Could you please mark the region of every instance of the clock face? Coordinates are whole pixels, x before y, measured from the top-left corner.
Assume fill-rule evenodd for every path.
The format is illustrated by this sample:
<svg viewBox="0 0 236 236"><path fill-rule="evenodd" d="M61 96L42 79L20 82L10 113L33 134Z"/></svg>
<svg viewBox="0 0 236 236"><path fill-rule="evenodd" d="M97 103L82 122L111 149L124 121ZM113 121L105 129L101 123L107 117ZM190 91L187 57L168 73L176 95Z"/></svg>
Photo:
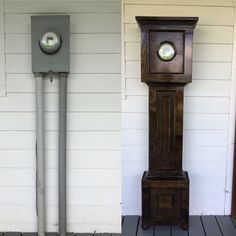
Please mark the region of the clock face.
<svg viewBox="0 0 236 236"><path fill-rule="evenodd" d="M60 48L61 44L61 39L58 33L54 32L47 32L43 34L39 42L41 50L45 53L48 54L53 54L57 52Z"/></svg>
<svg viewBox="0 0 236 236"><path fill-rule="evenodd" d="M176 53L175 49L173 44L169 42L163 42L162 44L161 42L159 49L158 48L157 53L160 59L164 61L169 61L173 59L175 57Z"/></svg>

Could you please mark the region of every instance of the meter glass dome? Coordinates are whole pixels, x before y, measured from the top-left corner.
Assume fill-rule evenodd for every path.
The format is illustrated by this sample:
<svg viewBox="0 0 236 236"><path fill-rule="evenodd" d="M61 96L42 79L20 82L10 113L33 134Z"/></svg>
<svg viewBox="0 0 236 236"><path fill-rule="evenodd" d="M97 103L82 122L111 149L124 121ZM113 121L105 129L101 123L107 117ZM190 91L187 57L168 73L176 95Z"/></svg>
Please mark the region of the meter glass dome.
<svg viewBox="0 0 236 236"><path fill-rule="evenodd" d="M173 44L169 42L163 42L160 46L157 53L158 53L159 58L164 61L168 61L172 60L175 56L176 54L175 49Z"/></svg>
<svg viewBox="0 0 236 236"><path fill-rule="evenodd" d="M40 46L40 47L42 50L44 52L48 54L53 54L57 52L60 48L61 44L61 39L58 33L54 32L47 32L43 34L39 42Z"/></svg>

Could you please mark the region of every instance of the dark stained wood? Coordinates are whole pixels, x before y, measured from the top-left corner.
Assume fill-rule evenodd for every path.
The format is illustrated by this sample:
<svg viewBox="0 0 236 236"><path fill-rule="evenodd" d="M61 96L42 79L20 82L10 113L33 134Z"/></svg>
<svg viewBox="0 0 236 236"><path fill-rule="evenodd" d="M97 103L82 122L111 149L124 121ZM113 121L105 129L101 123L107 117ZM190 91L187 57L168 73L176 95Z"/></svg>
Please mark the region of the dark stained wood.
<svg viewBox="0 0 236 236"><path fill-rule="evenodd" d="M233 216L235 220L236 218L236 141L234 144L234 157L233 172L233 178L232 193L232 205L231 212L232 218ZM235 138L236 136L236 128L235 130Z"/></svg>
<svg viewBox="0 0 236 236"><path fill-rule="evenodd" d="M192 32L196 25L198 18L196 17L143 17L137 16L136 20L141 30L141 79L143 82L174 83L186 83L191 82L192 78L192 42L193 36ZM165 63L158 61L158 58L156 54L156 49L160 43L156 38L162 37L163 41L169 41L175 45L176 43L177 54L175 58L170 62ZM165 39L165 36L168 31L171 38L170 39L167 35ZM180 45L181 41L181 34L183 34L182 45ZM155 53L150 51L155 49ZM173 32L178 33L173 35ZM150 36L155 36L154 38ZM154 64L156 61L156 65Z"/></svg>
<svg viewBox="0 0 236 236"><path fill-rule="evenodd" d="M201 220L199 216L191 216L190 218L189 227L188 231L190 236L205 236L204 230L203 227Z"/></svg>
<svg viewBox="0 0 236 236"><path fill-rule="evenodd" d="M124 219L122 227L122 236L136 236L137 230L138 229L139 217L137 216L126 216Z"/></svg>
<svg viewBox="0 0 236 236"><path fill-rule="evenodd" d="M217 221L223 235L226 236L232 236L236 235L236 229L230 217L228 216L216 216Z"/></svg>
<svg viewBox="0 0 236 236"><path fill-rule="evenodd" d="M218 226L218 224L215 217L213 216L203 216L201 217L203 226L206 234L208 236L222 236L221 232Z"/></svg>
<svg viewBox="0 0 236 236"><path fill-rule="evenodd" d="M166 175L166 170L169 170L168 175L171 175L170 170L173 175L180 175L182 171L182 150L183 128L183 86L169 85L167 84L166 86L160 85L156 86L152 85L149 85L149 172L151 176L154 175L154 176L162 174Z"/></svg>
<svg viewBox="0 0 236 236"><path fill-rule="evenodd" d="M193 31L198 20L198 17L143 17L137 16L136 19L141 30L141 81L146 83L149 87L149 169L144 174L142 180L142 227L146 229L153 225L166 225L177 224L182 226L182 228L187 229L189 224L189 181L188 174L182 170L183 125L184 85L192 81L192 47ZM157 52L161 45L166 42L174 46L175 51L175 55L172 60L166 61L162 60Z"/></svg>
<svg viewBox="0 0 236 236"><path fill-rule="evenodd" d="M183 63L184 56L183 58L184 50L184 33L182 32L162 32L158 31L158 32L154 31L150 32L150 58L153 59L149 61L150 67L150 73L167 74L165 73L172 74L183 74L184 72L184 61ZM166 41L170 43L174 43L175 47L175 49L177 52L175 57L170 61L164 61L160 59L157 55L157 50L161 45L162 41Z"/></svg>

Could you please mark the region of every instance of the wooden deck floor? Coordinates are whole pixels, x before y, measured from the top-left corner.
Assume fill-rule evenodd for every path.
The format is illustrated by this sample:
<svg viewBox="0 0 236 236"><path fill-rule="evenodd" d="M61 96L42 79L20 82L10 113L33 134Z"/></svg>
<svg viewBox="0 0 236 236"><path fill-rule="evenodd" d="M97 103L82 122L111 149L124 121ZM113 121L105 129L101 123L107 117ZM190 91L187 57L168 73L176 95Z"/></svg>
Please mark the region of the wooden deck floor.
<svg viewBox="0 0 236 236"><path fill-rule="evenodd" d="M122 219L122 236L232 236L236 236L236 221L229 216L190 216L190 225L187 231L182 230L179 226L156 226L151 228L147 230L142 230L141 225L141 220L139 216L124 216ZM32 233L10 232L0 232L0 236L37 236L37 233ZM107 234L109 233L101 234L97 233L91 234L80 234L68 233L68 236L121 236L120 234ZM58 233L46 233L46 236L58 236Z"/></svg>
<svg viewBox="0 0 236 236"><path fill-rule="evenodd" d="M121 234L117 234L103 233L93 233L95 234L91 233L67 233L67 236L121 236ZM13 232L0 232L0 236L37 236L37 233L29 233ZM50 232L45 234L47 235L45 236L58 236L58 233Z"/></svg>
<svg viewBox="0 0 236 236"><path fill-rule="evenodd" d="M180 227L176 226L156 226L151 228L147 230L143 230L141 227L141 220L139 216L124 216L122 222L122 236L236 236L236 221L229 216L190 216L190 225L188 230L184 231Z"/></svg>

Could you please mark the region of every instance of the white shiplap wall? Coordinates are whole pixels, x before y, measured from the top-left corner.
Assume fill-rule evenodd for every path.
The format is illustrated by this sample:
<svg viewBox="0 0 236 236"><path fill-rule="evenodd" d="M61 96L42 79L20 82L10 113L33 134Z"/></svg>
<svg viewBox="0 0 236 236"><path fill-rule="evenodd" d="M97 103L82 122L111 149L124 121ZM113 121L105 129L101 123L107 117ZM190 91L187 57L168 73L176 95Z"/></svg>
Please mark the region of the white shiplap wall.
<svg viewBox="0 0 236 236"><path fill-rule="evenodd" d="M228 0L206 0L202 1L188 0L124 0L123 14L124 54L123 66L124 70L122 113L122 164L123 185L122 194L122 209L124 215L141 214L141 179L143 171L147 169L148 151L148 137L147 133L148 121L148 93L147 86L141 82L140 73L140 32L134 16L198 16L199 20L194 37L193 78L192 84L187 85L185 89L184 126L184 169L189 171L191 184L190 191L190 214L230 214L230 204L231 190L230 181L231 175L226 178L232 167L230 160L232 154L229 143L230 128L229 123L231 88L232 80L231 76L234 34L234 1Z"/></svg>
<svg viewBox="0 0 236 236"><path fill-rule="evenodd" d="M71 73L68 80L68 232L120 232L120 201L121 196L120 165L120 54L120 34L121 28L120 17L121 4L119 0L107 1L96 0L92 1L22 1L0 0L0 85L5 88L6 96L0 97L0 231L36 231L35 166L35 108L34 79L31 73L30 16L34 14L48 13L71 14ZM57 138L58 82L55 78L52 84L49 80L45 80L46 112L47 206L47 231L57 231L58 227L57 208L58 201L57 194Z"/></svg>
<svg viewBox="0 0 236 236"><path fill-rule="evenodd" d="M4 33L4 7L3 0L0 0L0 96L5 96L5 52L4 45L5 47L4 40L5 42Z"/></svg>

